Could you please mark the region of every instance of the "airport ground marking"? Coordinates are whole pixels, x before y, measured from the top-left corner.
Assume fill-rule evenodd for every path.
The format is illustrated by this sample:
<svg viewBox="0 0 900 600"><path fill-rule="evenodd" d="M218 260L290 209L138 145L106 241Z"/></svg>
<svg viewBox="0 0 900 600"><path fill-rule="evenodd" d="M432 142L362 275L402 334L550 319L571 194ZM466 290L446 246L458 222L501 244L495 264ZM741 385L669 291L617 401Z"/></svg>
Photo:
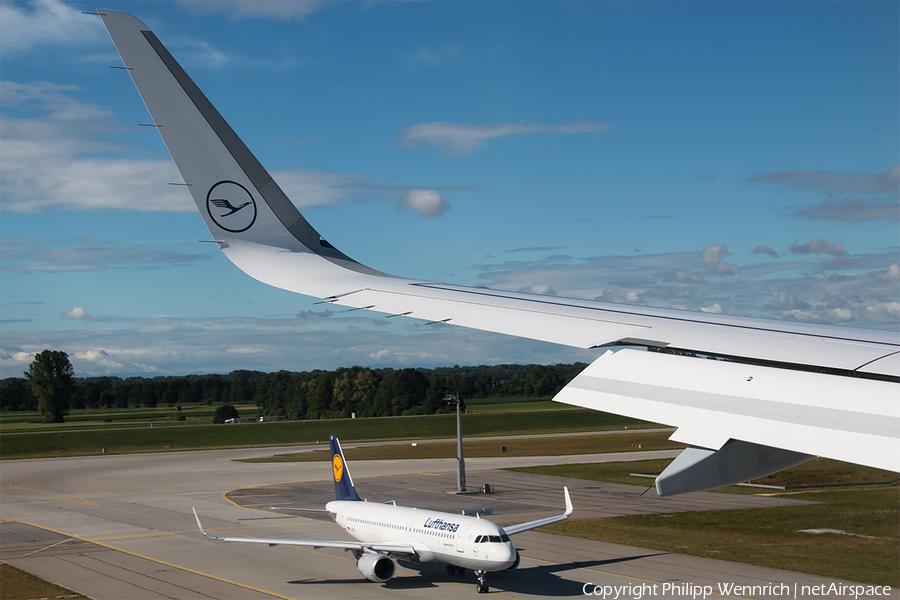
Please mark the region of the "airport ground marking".
<svg viewBox="0 0 900 600"><path fill-rule="evenodd" d="M247 494L239 496L240 498L259 497L276 497L279 495L277 494Z"/></svg>
<svg viewBox="0 0 900 600"><path fill-rule="evenodd" d="M112 507L87 500L81 497L81 494L97 489L109 486L97 486L99 487L89 489L76 493L76 498L85 504L135 515L173 522L182 525L190 525L190 521L181 521L164 517L153 515Z"/></svg>
<svg viewBox="0 0 900 600"><path fill-rule="evenodd" d="M246 506L239 504L230 498L229 499L228 494L238 491L242 489L249 489L247 488L238 488L226 491L221 494L222 498L234 506L238 508L242 508L264 512L271 515L271 512L249 506ZM267 506L271 505L271 503L264 505ZM263 506L261 505L252 505L255 506Z"/></svg>
<svg viewBox="0 0 900 600"><path fill-rule="evenodd" d="M158 559L143 555L139 553L120 548L104 543L95 541L29 522L16 520L8 520L7 522L16 522L20 523L55 533L60 535L69 536L74 539L94 544L115 551L120 552L166 566L226 583L239 587L286 600L296 600L295 598L234 581L221 577L206 573Z"/></svg>
<svg viewBox="0 0 900 600"><path fill-rule="evenodd" d="M41 477L40 475L35 477L30 477L17 480L9 483L9 487L17 490L48 497L60 501L74 503L84 503L82 499L75 500L65 497L51 494L17 486L18 483Z"/></svg>

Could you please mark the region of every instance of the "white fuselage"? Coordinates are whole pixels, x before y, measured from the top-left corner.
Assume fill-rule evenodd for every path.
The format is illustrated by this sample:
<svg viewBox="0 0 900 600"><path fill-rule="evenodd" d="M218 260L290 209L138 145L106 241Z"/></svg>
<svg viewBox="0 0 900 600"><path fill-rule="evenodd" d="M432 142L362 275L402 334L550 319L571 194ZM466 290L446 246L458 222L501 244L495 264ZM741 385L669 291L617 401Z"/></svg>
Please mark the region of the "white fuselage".
<svg viewBox="0 0 900 600"><path fill-rule="evenodd" d="M516 550L503 529L491 521L474 517L386 504L351 501L332 501L325 506L338 524L357 540L364 543L409 545L415 548L419 562L441 562L475 570L494 571L507 569L516 562Z"/></svg>

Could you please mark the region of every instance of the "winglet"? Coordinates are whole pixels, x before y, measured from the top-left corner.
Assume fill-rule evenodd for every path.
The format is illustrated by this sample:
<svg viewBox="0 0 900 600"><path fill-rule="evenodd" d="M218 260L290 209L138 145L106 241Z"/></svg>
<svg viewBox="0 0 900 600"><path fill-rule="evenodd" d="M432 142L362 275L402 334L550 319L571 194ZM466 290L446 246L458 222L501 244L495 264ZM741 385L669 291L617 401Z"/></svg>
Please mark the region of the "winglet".
<svg viewBox="0 0 900 600"><path fill-rule="evenodd" d="M192 506L192 510L198 527L200 532L205 536L208 537L212 537L214 536L209 536L205 531L202 525L199 517L195 508L193 507Z"/></svg>
<svg viewBox="0 0 900 600"><path fill-rule="evenodd" d="M574 510L567 487L564 486L564 495L566 508L565 513L558 515L515 525L508 526L503 528L508 535L512 535L547 525L568 519L573 514Z"/></svg>

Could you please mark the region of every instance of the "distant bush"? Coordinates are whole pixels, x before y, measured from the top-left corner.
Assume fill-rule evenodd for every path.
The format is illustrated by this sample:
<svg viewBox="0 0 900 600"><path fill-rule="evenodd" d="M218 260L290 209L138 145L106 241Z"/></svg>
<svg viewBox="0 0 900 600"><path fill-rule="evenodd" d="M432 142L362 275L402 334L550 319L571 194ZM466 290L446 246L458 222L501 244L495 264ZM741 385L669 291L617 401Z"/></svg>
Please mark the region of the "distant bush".
<svg viewBox="0 0 900 600"><path fill-rule="evenodd" d="M224 424L227 419L238 419L238 412L234 406L229 404L217 406L212 421L215 424Z"/></svg>

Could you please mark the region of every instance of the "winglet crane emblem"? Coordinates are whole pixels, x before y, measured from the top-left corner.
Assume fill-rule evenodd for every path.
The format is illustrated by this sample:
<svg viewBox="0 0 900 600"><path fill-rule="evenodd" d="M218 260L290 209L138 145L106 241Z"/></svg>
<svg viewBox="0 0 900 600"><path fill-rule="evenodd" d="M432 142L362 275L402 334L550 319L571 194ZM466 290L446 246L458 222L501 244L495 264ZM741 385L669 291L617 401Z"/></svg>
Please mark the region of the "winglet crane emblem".
<svg viewBox="0 0 900 600"><path fill-rule="evenodd" d="M207 212L214 223L221 229L234 233L240 233L248 230L255 222L257 215L257 205L251 193L242 185L233 181L221 181L212 186L207 195Z"/></svg>

